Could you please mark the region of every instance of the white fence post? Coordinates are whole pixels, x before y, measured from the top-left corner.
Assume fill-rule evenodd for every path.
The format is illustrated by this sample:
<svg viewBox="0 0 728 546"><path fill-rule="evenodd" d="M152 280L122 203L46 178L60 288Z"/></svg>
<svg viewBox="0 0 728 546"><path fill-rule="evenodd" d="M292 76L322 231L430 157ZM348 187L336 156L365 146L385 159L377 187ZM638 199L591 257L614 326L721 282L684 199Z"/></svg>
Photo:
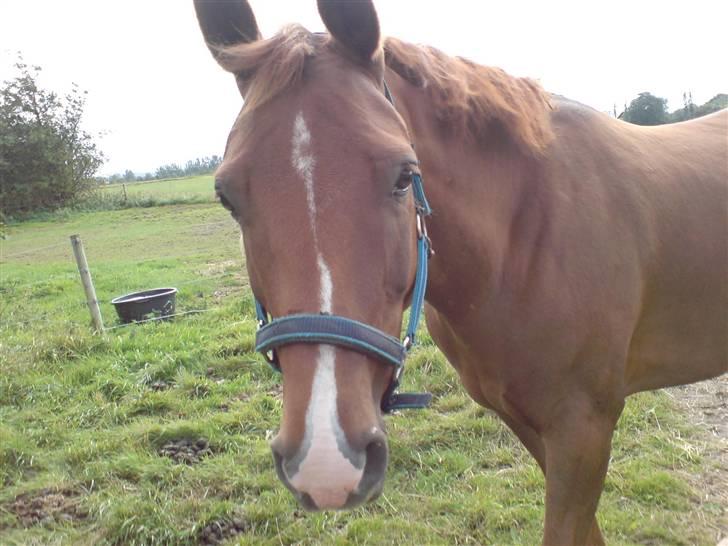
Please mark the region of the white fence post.
<svg viewBox="0 0 728 546"><path fill-rule="evenodd" d="M104 329L103 322L95 291L83 246L79 235L75 234L70 237L74 254L85 293L93 324L97 332L103 333Z"/></svg>

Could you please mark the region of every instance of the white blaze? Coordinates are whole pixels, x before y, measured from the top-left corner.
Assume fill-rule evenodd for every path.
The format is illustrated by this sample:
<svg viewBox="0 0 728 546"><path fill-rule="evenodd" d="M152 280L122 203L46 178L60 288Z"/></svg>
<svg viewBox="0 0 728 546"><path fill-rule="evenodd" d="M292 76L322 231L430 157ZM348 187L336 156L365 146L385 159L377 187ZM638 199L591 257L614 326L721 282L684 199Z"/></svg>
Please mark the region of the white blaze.
<svg viewBox="0 0 728 546"><path fill-rule="evenodd" d="M292 142L292 163L294 167L303 179L306 190L309 218L311 223L317 254L318 252L318 242L316 226L316 216L315 197L313 183L313 169L315 165L315 160L310 149L310 144L311 136L301 113L296 116L294 123Z"/></svg>
<svg viewBox="0 0 728 546"><path fill-rule="evenodd" d="M332 313L332 300L333 286L330 271L319 251L317 258L317 263L320 275L320 289L319 293L320 303L320 311L326 313Z"/></svg>
<svg viewBox="0 0 728 546"><path fill-rule="evenodd" d="M335 508L344 504L350 492L355 489L363 474L363 469L358 469L340 451L338 442L345 442L345 436L340 424L337 409L337 391L335 373L335 347L328 345L320 345L310 399L306 414L306 428L301 449L308 449L295 474L288 477L291 485L299 491L308 493L320 508ZM319 289L319 312L331 313L333 306L333 284L330 270L320 251L317 230L317 213L315 199L313 172L316 161L311 150L311 136L302 114L298 113L294 122L292 141L292 164L303 180L306 191L309 218L312 230L320 282Z"/></svg>

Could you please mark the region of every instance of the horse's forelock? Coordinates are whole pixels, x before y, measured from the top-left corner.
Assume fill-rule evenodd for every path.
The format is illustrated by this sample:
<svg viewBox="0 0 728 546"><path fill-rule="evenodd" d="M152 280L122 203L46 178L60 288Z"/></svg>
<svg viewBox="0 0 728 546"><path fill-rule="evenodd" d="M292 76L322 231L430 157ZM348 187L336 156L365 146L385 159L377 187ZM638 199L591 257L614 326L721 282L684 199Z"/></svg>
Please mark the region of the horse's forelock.
<svg viewBox="0 0 728 546"><path fill-rule="evenodd" d="M322 41L320 36L310 32L301 25L293 24L285 27L273 37L252 42L220 47L218 61L224 69L237 75L245 89L245 109L250 111L262 105L299 81L303 74L306 59L315 55L318 43Z"/></svg>

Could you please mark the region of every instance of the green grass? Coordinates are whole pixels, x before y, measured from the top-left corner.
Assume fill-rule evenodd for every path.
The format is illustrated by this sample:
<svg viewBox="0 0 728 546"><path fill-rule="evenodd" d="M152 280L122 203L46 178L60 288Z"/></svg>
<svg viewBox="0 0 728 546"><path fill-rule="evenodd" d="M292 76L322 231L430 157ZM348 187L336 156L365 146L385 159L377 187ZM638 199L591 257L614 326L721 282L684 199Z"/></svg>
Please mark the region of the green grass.
<svg viewBox="0 0 728 546"><path fill-rule="evenodd" d="M11 224L34 221L49 222L62 221L76 218L79 212L109 211L133 208L147 208L159 206L201 204L217 202L214 190L214 179L212 174L193 177L108 185L95 187L59 209L22 214L18 217L6 219ZM0 221L0 240L4 237L8 227Z"/></svg>
<svg viewBox="0 0 728 546"><path fill-rule="evenodd" d="M145 182L134 182L125 184L128 197L143 196L148 196L158 198L169 198L202 197L210 200L214 200L214 180L212 174L192 177L176 179L157 180ZM105 186L101 190L109 194L123 194L122 184L114 184Z"/></svg>
<svg viewBox="0 0 728 546"><path fill-rule="evenodd" d="M253 305L240 255L237 228L220 206L203 204L75 214L49 222L34 221L10 226L0 253L0 545L56 544L161 545L195 544L207 523L234 517L245 522L247 531L230 542L241 544L537 544L540 540L543 512L543 476L523 448L498 420L467 398L448 364L426 335L408 364L407 388L428 389L436 395L433 409L388 417L391 457L384 495L377 503L346 513L307 514L300 510L275 476L267 441L280 420L279 378L251 351L255 327ZM598 514L610 544L715 544L712 527L722 517L722 508L702 503L694 478L708 462L704 444L663 394L645 394L631 398L616 433L612 464ZM107 326L117 323L109 299L137 289L171 285L179 287L178 310L205 309L206 313L164 322L114 329L105 337L93 335L67 238L77 232L83 239ZM51 519L25 528L10 507L16 496L45 488L73 490L81 516L70 521ZM214 455L193 466L181 465L156 453L170 439L207 437ZM161 380L170 388L155 390Z"/></svg>
<svg viewBox="0 0 728 546"><path fill-rule="evenodd" d="M216 201L214 189L214 180L212 174L193 177L109 185L100 187L71 207L71 212L86 211L118 210L130 208L144 208L167 205L211 203Z"/></svg>

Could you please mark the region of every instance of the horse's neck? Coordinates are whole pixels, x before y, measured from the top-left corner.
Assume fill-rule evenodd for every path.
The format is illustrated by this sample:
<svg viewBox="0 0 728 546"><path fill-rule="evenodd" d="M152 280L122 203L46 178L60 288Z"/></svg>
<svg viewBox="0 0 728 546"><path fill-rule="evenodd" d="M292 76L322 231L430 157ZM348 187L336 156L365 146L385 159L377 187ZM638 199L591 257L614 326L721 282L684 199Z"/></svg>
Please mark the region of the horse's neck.
<svg viewBox="0 0 728 546"><path fill-rule="evenodd" d="M426 193L434 212L427 223L435 252L431 264L427 298L438 310L447 314L463 312L462 307L456 302L481 300L502 280L504 263L514 235L514 226L518 223L518 230L535 231L541 215L535 214L530 218L528 213L538 200L536 184L540 175L538 162L524 157L506 136L494 130L488 142L477 142L472 138L442 128L429 105L426 92L398 79L394 82L396 105L408 125L420 163ZM457 298L453 297L454 286L458 292Z"/></svg>

